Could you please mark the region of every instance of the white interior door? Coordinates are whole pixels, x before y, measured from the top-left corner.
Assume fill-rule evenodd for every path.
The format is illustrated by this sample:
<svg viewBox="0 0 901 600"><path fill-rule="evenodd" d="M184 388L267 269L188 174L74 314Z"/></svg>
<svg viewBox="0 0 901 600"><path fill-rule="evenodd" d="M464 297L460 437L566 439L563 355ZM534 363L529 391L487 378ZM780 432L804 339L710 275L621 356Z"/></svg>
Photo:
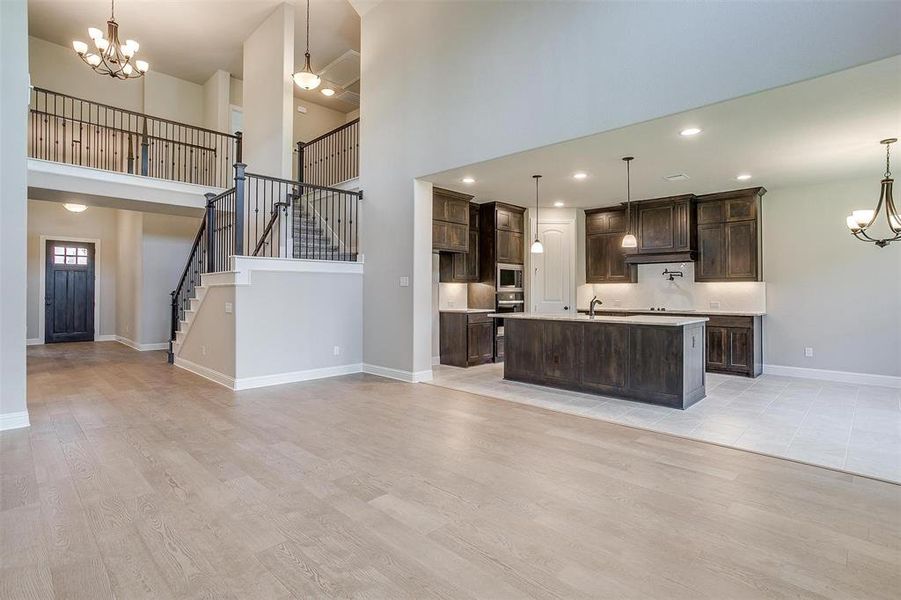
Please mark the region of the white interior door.
<svg viewBox="0 0 901 600"><path fill-rule="evenodd" d="M544 247L543 254L531 254L531 286L530 303L533 312L548 313L574 312L575 308L573 302L574 290L573 286L575 265L574 256L575 225L572 221L563 223L540 223L538 227L539 237Z"/></svg>

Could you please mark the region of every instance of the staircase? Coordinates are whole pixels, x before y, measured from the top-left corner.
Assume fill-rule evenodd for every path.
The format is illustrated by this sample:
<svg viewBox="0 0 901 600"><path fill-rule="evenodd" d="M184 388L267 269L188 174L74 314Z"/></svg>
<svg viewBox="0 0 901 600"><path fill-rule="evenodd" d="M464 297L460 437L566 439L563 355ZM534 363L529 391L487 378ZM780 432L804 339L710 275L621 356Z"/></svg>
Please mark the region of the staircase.
<svg viewBox="0 0 901 600"><path fill-rule="evenodd" d="M295 196L292 203L292 230L293 256L297 258L326 260L349 261L357 261L357 248L351 242L351 238L356 238L356 207L340 202L336 193L317 189L300 196Z"/></svg>

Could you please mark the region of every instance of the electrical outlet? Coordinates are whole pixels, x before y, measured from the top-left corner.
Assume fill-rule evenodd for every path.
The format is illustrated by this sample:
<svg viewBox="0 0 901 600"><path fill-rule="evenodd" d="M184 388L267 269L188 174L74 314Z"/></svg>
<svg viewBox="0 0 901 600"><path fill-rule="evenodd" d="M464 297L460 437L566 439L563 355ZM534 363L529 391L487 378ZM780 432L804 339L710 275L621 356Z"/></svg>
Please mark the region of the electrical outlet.
<svg viewBox="0 0 901 600"><path fill-rule="evenodd" d="M407 276L401 276L399 279L399 283L400 287L409 287L410 283L409 277Z"/></svg>
<svg viewBox="0 0 901 600"><path fill-rule="evenodd" d="M201 352L203 356L206 356L206 347L207 346L203 345L201 347Z"/></svg>
<svg viewBox="0 0 901 600"><path fill-rule="evenodd" d="M232 314L233 312L233 303L227 302L225 304L225 313L228 314Z"/></svg>
<svg viewBox="0 0 901 600"><path fill-rule="evenodd" d="M453 299L449 299L448 302L448 307L450 308L454 308L456 305L456 301Z"/></svg>
<svg viewBox="0 0 901 600"><path fill-rule="evenodd" d="M709 308L712 309L720 309L721 303L717 300L711 300L709 303Z"/></svg>
<svg viewBox="0 0 901 600"><path fill-rule="evenodd" d="M813 348L811 347L805 347L804 353L805 351L805 357L813 357Z"/></svg>
<svg viewBox="0 0 901 600"><path fill-rule="evenodd" d="M333 352L335 357L340 355L340 346L334 346Z"/></svg>

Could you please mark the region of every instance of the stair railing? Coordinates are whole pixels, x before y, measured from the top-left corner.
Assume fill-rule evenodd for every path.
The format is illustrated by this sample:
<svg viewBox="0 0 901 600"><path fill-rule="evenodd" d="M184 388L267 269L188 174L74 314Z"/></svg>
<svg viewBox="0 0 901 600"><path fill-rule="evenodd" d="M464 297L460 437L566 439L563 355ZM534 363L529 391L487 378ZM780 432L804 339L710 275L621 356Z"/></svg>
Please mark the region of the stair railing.
<svg viewBox="0 0 901 600"><path fill-rule="evenodd" d="M296 142L297 163L296 168L298 181L325 186L332 186L359 177L360 118L357 118L307 142L300 141Z"/></svg>

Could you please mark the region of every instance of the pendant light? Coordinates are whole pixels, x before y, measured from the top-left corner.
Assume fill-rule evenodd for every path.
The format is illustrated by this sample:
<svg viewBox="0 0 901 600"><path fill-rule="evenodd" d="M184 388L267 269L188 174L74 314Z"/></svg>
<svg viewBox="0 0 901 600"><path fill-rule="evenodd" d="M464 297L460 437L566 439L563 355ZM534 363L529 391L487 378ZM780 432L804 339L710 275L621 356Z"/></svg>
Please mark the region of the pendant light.
<svg viewBox="0 0 901 600"><path fill-rule="evenodd" d="M637 248L637 240L635 236L632 232L631 223L631 200L630 177L630 164L634 157L628 156L621 159L626 162L627 170L627 233L622 240L621 247L626 248Z"/></svg>
<svg viewBox="0 0 901 600"><path fill-rule="evenodd" d="M310 59L309 44L310 12L310 1L307 0L306 7L306 41L305 64L303 69L293 75L294 82L301 88L305 90L312 90L318 87L321 82L321 78L312 71Z"/></svg>
<svg viewBox="0 0 901 600"><path fill-rule="evenodd" d="M897 142L897 138L888 138L879 142L886 146L886 168L884 176L881 182L881 194L876 206L875 210L855 210L846 219L846 223L852 234L859 240L872 243L881 248L892 242L901 240L901 215L895 207L892 195L893 180L890 169L890 145ZM868 234L868 230L875 222L879 216L884 202L885 206L886 219L893 236L884 238L875 238Z"/></svg>
<svg viewBox="0 0 901 600"><path fill-rule="evenodd" d="M539 223L538 219L539 189L539 179L543 176L539 175L532 175L535 181L536 197L536 207L535 218L536 226L535 239L531 246L530 251L533 254L542 254L544 251L543 245L540 241L538 235L538 227Z"/></svg>

